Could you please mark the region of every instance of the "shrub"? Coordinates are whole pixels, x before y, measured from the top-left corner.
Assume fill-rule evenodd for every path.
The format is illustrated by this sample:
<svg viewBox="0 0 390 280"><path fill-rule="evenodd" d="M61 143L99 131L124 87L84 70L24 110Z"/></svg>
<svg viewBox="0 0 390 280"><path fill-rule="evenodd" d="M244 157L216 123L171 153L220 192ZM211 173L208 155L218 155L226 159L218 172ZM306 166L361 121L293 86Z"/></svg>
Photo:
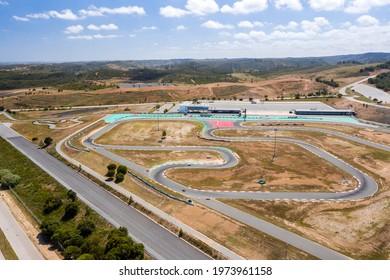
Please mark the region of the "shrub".
<svg viewBox="0 0 390 280"><path fill-rule="evenodd" d="M82 253L82 251L79 247L75 246L69 246L64 250L63 255L66 260L71 260L76 259L80 257Z"/></svg>
<svg viewBox="0 0 390 280"><path fill-rule="evenodd" d="M71 219L76 216L79 210L79 205L74 202L73 202L69 204L65 207L65 213L62 219L66 221Z"/></svg>
<svg viewBox="0 0 390 280"><path fill-rule="evenodd" d="M115 183L119 183L124 181L124 179L125 175L121 173L118 173L116 174Z"/></svg>
<svg viewBox="0 0 390 280"><path fill-rule="evenodd" d="M114 170L118 167L114 164L109 164L107 167L108 170Z"/></svg>
<svg viewBox="0 0 390 280"><path fill-rule="evenodd" d="M126 174L128 169L127 168L126 166L120 165L122 166L118 166L117 171L117 173L121 173L125 175Z"/></svg>
<svg viewBox="0 0 390 280"><path fill-rule="evenodd" d="M76 192L72 190L68 190L67 195L68 198L74 202L77 198L77 194Z"/></svg>
<svg viewBox="0 0 390 280"><path fill-rule="evenodd" d="M88 236L94 231L96 227L94 223L90 220L83 220L77 227L77 228L79 231L81 236L85 237L84 238Z"/></svg>
<svg viewBox="0 0 390 280"><path fill-rule="evenodd" d="M43 213L46 215L50 214L53 211L57 209L62 206L62 202L61 198L56 197L52 197L52 198L47 199L44 206Z"/></svg>

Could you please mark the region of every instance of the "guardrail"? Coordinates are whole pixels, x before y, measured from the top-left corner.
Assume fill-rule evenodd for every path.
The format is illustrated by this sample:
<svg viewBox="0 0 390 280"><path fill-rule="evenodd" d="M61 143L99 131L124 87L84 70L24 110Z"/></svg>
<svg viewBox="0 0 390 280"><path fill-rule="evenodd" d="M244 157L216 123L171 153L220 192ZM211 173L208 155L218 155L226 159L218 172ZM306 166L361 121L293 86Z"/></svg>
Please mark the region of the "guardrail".
<svg viewBox="0 0 390 280"><path fill-rule="evenodd" d="M179 198L167 193L153 185L136 174L130 171L127 172L133 177L142 182L142 183L164 195L170 198L184 203L190 205L194 205L192 201L193 200L187 199L187 200Z"/></svg>

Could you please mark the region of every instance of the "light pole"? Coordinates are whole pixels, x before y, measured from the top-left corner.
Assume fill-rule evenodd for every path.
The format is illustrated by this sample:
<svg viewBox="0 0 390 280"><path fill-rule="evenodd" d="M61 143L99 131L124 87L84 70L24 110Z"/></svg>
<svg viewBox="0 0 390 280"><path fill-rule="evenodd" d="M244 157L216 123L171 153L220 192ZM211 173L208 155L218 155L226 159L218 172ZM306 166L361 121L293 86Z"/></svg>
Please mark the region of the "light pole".
<svg viewBox="0 0 390 280"><path fill-rule="evenodd" d="M274 129L274 148L272 162L276 157L276 133L277 129Z"/></svg>
<svg viewBox="0 0 390 280"><path fill-rule="evenodd" d="M159 114L158 117L158 131L160 131L159 124Z"/></svg>

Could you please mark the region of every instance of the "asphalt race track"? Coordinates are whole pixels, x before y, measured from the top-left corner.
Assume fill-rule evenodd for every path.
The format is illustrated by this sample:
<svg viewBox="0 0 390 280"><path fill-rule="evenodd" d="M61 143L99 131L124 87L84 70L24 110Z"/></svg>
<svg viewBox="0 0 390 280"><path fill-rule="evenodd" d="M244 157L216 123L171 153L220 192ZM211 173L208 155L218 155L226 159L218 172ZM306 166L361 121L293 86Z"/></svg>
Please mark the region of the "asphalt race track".
<svg viewBox="0 0 390 280"><path fill-rule="evenodd" d="M260 219L250 215L216 200L221 198L240 199L273 200L300 200L304 201L339 200L354 200L367 198L375 194L378 189L378 185L371 177L321 149L303 141L278 137L276 141L292 143L299 145L350 174L358 180L359 186L354 190L347 192L325 193L265 192L223 192L194 190L167 178L163 174L168 170L174 168L208 168L212 169L231 168L238 164L239 159L230 149L219 147L181 147L133 146L103 145L97 144L93 141L123 121L117 121L104 127L91 135L84 141L84 145L110 159L124 165L133 170L148 177L174 191L185 195L195 202L201 203L215 210L266 233L322 259L348 259L348 257L314 242ZM149 172L143 167L129 160L122 158L106 149L137 150L152 150L159 151L164 150L195 151L214 151L219 153L225 161L223 164L200 164L184 162L180 163L172 163L153 167ZM390 147L339 132L330 130L304 127L278 127L278 130L305 130L331 134L340 137L362 144L390 152ZM213 135L214 131L222 128L215 128L215 123L206 120L202 122L205 126L202 132L205 138L224 141L274 141L269 138L235 138L217 137ZM271 130L270 128L256 127L243 127L241 121L235 121L233 127L221 129ZM188 118L187 121L200 121Z"/></svg>

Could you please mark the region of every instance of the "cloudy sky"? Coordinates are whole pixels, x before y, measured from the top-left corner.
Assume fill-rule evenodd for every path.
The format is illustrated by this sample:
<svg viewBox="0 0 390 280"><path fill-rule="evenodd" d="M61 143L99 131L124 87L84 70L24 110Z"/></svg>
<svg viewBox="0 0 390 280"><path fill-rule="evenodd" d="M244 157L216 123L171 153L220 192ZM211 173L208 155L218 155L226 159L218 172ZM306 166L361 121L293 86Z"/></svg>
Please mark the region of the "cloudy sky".
<svg viewBox="0 0 390 280"><path fill-rule="evenodd" d="M54 0L0 0L0 62L45 61L69 61L188 58L288 57L319 56L368 52L390 52L390 0L199 0Z"/></svg>

